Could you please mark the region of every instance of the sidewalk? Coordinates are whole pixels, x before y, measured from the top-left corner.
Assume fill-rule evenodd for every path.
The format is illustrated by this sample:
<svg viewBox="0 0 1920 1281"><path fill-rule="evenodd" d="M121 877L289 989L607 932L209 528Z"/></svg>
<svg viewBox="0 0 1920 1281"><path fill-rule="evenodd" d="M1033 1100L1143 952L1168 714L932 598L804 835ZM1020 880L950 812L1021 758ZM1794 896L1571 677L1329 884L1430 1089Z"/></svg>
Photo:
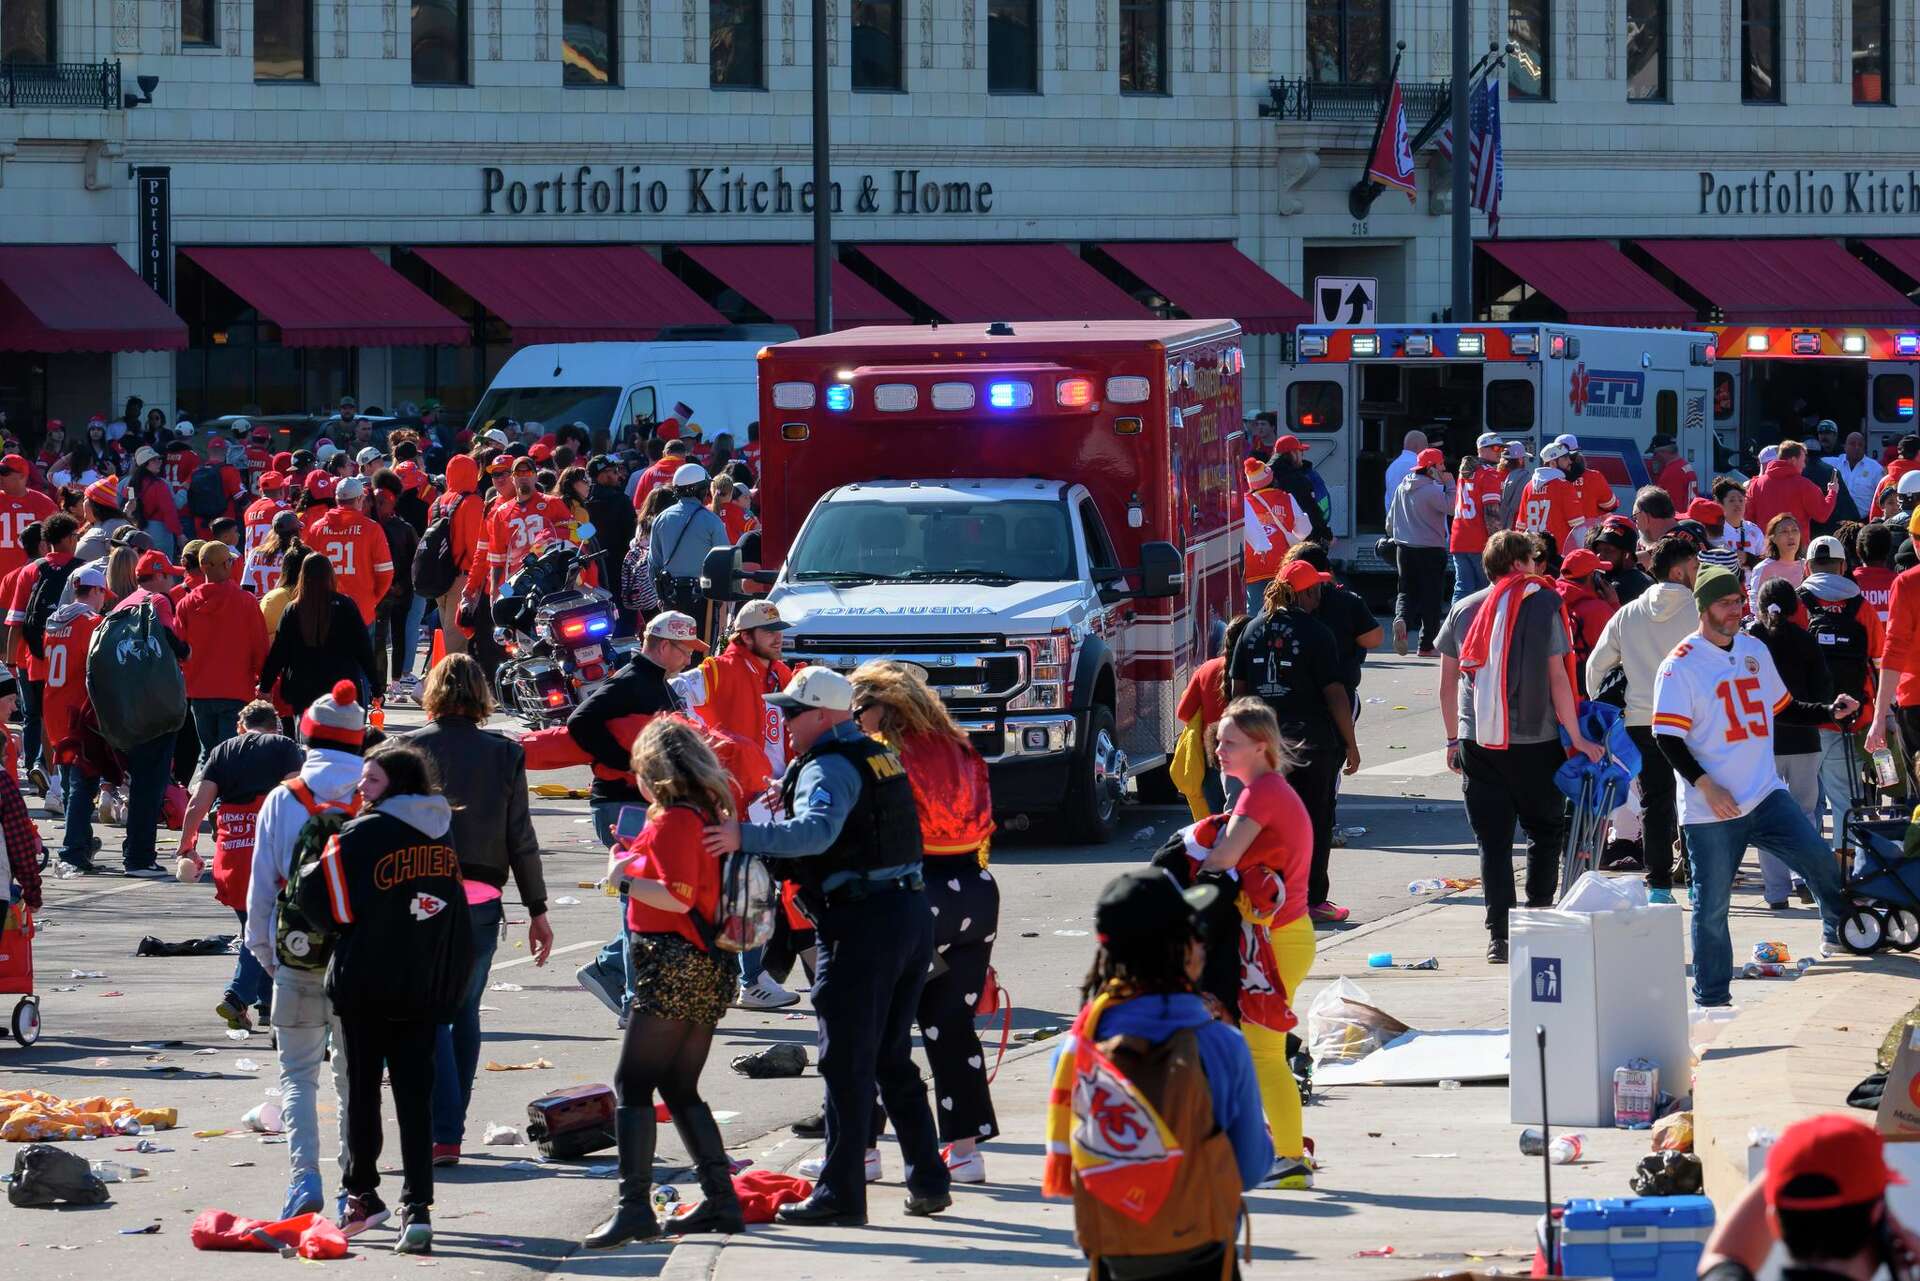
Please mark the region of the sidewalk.
<svg viewBox="0 0 1920 1281"><path fill-rule="evenodd" d="M1349 1087L1320 1093L1305 1115L1322 1163L1314 1191L1249 1193L1256 1274L1273 1272L1273 1264L1311 1264L1313 1277L1402 1279L1474 1259L1517 1270L1531 1257L1530 1232L1542 1198L1540 1161L1520 1157L1504 1082L1443 1092L1433 1087ZM993 1091L1004 1138L987 1145L988 1185L955 1188L955 1208L933 1220L905 1219L899 1154L889 1138L882 1146L886 1180L870 1189L871 1225L855 1232L761 1227L724 1242L694 1240L678 1247L661 1275L676 1281L750 1281L890 1277L911 1264L915 1277L1078 1276L1085 1268L1074 1245L1072 1205L1039 1197L1050 1050L1042 1045L1005 1064ZM1325 939L1300 1003L1303 1010L1322 985L1344 974L1363 984L1376 1004L1417 1028L1506 1026L1508 970L1484 962L1483 906L1476 890L1409 907L1367 927ZM1552 1171L1555 1197L1630 1195L1626 1180L1649 1145L1645 1132L1589 1131L1584 1161ZM1755 907L1757 896L1737 890L1732 923L1737 957L1761 939L1783 939L1798 953L1818 948L1818 922L1811 910L1778 916ZM821 1148L819 1143L776 1134L747 1152L767 1168L783 1170ZM1750 1007L1783 999L1802 980L1736 981L1735 1000ZM1437 956L1438 971L1369 970L1366 956L1388 950L1400 961ZM1394 1246L1394 1258L1357 1258L1356 1252Z"/></svg>

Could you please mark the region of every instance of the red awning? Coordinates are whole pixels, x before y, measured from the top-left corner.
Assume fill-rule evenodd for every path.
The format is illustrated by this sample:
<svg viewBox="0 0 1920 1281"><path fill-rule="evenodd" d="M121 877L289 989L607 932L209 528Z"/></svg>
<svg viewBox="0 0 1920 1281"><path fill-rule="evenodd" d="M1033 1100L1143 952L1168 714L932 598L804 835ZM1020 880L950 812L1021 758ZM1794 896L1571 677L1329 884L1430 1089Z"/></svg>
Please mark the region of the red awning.
<svg viewBox="0 0 1920 1281"><path fill-rule="evenodd" d="M1822 239L1728 239L1720 240L1642 240L1634 243L1716 307L1728 324L1842 325L1910 324L1920 319L1920 311L1901 293L1844 250L1838 242Z"/></svg>
<svg viewBox="0 0 1920 1281"><path fill-rule="evenodd" d="M726 318L709 306L646 252L632 245L544 247L415 247L412 251L507 324L517 344L593 341L647 341L655 338L663 326L682 324L726 324Z"/></svg>
<svg viewBox="0 0 1920 1281"><path fill-rule="evenodd" d="M1148 310L1061 244L885 244L860 246L860 252L878 268L949 323L1034 320L1150 319Z"/></svg>
<svg viewBox="0 0 1920 1281"><path fill-rule="evenodd" d="M109 245L0 245L0 350L54 353L184 349L189 339L186 326Z"/></svg>
<svg viewBox="0 0 1920 1281"><path fill-rule="evenodd" d="M1309 304L1228 242L1117 242L1097 246L1191 318L1233 318L1249 333L1281 333L1312 320Z"/></svg>
<svg viewBox="0 0 1920 1281"><path fill-rule="evenodd" d="M229 288L281 331L281 342L288 347L373 347L426 345L466 345L471 339L471 328L362 247L189 248L179 251Z"/></svg>
<svg viewBox="0 0 1920 1281"><path fill-rule="evenodd" d="M1485 240L1477 243L1481 250L1567 313L1567 323L1627 327L1688 327L1698 324L1696 311L1608 242L1594 240L1536 241L1518 240Z"/></svg>
<svg viewBox="0 0 1920 1281"><path fill-rule="evenodd" d="M1868 240L1864 242L1867 249L1880 256L1906 276L1920 282L1920 239L1906 239L1889 238Z"/></svg>
<svg viewBox="0 0 1920 1281"><path fill-rule="evenodd" d="M813 335L813 305L812 246L803 244L725 245L681 245L677 247L695 262L729 286L776 323L790 325L802 336ZM901 324L910 318L872 286L837 261L832 266L832 312L836 328L873 324Z"/></svg>

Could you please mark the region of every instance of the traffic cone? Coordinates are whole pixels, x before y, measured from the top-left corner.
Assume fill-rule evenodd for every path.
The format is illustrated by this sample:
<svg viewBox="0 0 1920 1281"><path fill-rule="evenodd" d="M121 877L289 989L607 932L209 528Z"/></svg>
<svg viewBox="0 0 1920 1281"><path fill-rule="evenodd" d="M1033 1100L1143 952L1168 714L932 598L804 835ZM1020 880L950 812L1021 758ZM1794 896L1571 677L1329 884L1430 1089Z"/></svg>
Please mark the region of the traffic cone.
<svg viewBox="0 0 1920 1281"><path fill-rule="evenodd" d="M434 630L427 671L431 671L446 655L443 630L437 626Z"/></svg>

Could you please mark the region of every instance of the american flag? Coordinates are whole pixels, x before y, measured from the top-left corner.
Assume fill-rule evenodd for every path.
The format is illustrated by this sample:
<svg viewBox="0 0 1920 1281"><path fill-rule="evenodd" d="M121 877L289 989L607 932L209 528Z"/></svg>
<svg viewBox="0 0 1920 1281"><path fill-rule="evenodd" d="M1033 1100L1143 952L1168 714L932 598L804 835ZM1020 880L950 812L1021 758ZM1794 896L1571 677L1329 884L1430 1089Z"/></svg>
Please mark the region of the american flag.
<svg viewBox="0 0 1920 1281"><path fill-rule="evenodd" d="M1503 162L1499 105L1500 81L1491 74L1469 90L1468 114L1470 139L1469 162L1470 206L1487 212L1490 232L1497 235L1500 197L1503 189ZM1453 156L1452 121L1450 113L1437 138L1437 147L1450 160Z"/></svg>

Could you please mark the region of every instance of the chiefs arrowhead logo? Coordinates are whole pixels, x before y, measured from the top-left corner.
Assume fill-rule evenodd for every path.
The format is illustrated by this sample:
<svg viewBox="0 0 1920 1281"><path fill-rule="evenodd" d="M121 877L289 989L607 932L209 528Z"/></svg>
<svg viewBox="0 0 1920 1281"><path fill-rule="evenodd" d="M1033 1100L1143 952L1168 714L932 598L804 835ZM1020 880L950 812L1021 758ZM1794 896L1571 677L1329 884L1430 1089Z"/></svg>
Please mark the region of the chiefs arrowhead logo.
<svg viewBox="0 0 1920 1281"><path fill-rule="evenodd" d="M447 907L446 901L430 894L418 893L413 898L409 906L409 911L417 920L426 921L437 915Z"/></svg>

